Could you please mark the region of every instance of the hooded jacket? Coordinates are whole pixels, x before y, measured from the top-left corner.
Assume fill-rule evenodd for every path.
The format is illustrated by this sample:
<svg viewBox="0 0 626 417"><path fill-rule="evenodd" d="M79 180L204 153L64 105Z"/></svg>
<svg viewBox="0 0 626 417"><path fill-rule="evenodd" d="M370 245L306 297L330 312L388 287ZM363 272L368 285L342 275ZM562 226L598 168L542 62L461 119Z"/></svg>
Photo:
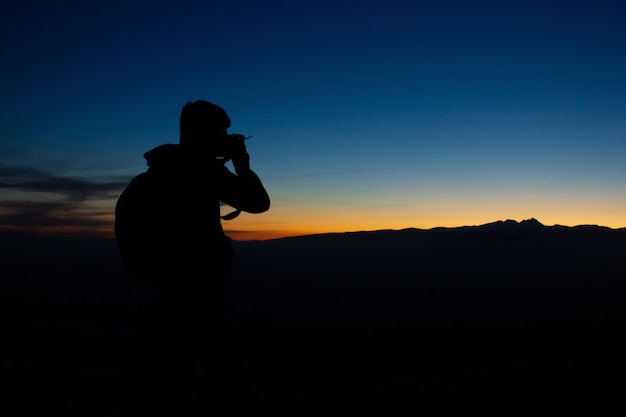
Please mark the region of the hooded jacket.
<svg viewBox="0 0 626 417"><path fill-rule="evenodd" d="M177 144L164 144L144 153L148 167L147 171L136 176L118 198L115 213L115 233L124 266L132 277L142 281L160 282L164 279L184 280L192 279L229 268L232 260L232 250L229 237L224 234L220 216L220 201L245 212L259 213L269 209L269 198L259 178L253 171L246 169L233 173L219 160L205 158Z"/></svg>

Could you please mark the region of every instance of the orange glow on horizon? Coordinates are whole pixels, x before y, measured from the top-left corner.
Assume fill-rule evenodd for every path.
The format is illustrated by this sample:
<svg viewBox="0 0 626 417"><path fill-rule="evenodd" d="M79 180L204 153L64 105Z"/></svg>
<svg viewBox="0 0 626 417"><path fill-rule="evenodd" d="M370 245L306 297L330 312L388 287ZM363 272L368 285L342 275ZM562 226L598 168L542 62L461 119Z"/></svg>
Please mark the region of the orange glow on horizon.
<svg viewBox="0 0 626 417"><path fill-rule="evenodd" d="M559 225L563 226L596 225L620 230L625 227L622 212L613 211L603 212L602 221L597 221L598 213L564 212L556 207L544 207L542 215L533 214L533 209L526 207L511 209L504 207L496 207L494 211L480 210L468 204L464 209L463 217L454 212L458 207L452 205L437 209L424 207L419 212L408 209L370 210L365 209L357 216L348 208L340 208L315 215L309 210L289 212L282 208L272 213L257 215L243 215L231 222L223 221L224 233L235 241L270 240L287 237L334 233L388 230L447 228L470 226L477 226L502 220L510 220L519 221L534 218L546 226ZM37 234L57 234L65 236L115 238L112 218L108 225L99 218L96 225L34 226L18 226L7 224L0 224L0 231L19 231ZM502 215L494 214L498 210Z"/></svg>
<svg viewBox="0 0 626 417"><path fill-rule="evenodd" d="M55 234L71 237L86 237L115 238L113 227L102 226L98 227L80 226L48 226L26 227L20 227L8 225L0 225L0 231L22 232L32 234L50 235Z"/></svg>

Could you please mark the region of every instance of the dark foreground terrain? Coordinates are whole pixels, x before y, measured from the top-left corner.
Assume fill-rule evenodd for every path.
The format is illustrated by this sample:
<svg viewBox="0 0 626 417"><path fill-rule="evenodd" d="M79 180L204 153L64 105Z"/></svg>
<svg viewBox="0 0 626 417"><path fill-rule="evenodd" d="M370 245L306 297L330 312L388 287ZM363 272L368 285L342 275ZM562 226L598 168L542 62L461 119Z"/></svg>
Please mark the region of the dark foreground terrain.
<svg viewBox="0 0 626 417"><path fill-rule="evenodd" d="M300 237L260 242L234 242L237 254L232 286L232 312L239 331L240 348L252 394L250 416L392 415L565 415L576 411L596 415L622 415L626 410L622 398L626 388L625 283L626 231L591 226L569 227L546 227L531 219L520 223L509 221L467 228L370 232ZM156 332L151 314L152 290L149 285L130 282L121 268L113 240L72 240L4 233L0 236L2 253L2 382L2 415L134 416L153 415L159 408Z"/></svg>

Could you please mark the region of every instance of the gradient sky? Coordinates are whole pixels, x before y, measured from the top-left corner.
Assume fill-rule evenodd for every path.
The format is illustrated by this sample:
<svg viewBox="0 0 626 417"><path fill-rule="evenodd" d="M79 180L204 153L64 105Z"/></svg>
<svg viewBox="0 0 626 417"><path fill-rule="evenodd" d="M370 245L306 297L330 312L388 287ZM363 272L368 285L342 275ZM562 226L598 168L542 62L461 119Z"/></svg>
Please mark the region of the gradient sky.
<svg viewBox="0 0 626 417"><path fill-rule="evenodd" d="M114 202L130 177L146 169L143 152L161 144L178 142L178 116L184 102L203 98L225 107L232 120L231 132L254 136L248 143L252 168L260 175L272 199L271 210L261 215L243 214L224 226L234 239L268 238L296 234L387 229L446 227L482 224L498 220L535 218L547 225L597 224L615 228L626 227L626 1L319 1L74 1L6 1L0 7L0 50L2 58L0 88L0 229L112 232Z"/></svg>

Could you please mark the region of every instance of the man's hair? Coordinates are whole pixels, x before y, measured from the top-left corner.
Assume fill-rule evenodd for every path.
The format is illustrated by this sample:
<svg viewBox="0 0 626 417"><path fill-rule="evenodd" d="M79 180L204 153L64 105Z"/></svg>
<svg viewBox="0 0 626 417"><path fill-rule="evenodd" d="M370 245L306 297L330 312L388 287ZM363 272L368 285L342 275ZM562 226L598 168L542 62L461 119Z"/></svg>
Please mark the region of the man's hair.
<svg viewBox="0 0 626 417"><path fill-rule="evenodd" d="M187 142L191 140L198 139L198 135L210 132L214 132L219 133L225 131L230 125L230 120L225 110L219 106L205 100L197 100L193 102L188 102L183 106L180 116L180 143Z"/></svg>

